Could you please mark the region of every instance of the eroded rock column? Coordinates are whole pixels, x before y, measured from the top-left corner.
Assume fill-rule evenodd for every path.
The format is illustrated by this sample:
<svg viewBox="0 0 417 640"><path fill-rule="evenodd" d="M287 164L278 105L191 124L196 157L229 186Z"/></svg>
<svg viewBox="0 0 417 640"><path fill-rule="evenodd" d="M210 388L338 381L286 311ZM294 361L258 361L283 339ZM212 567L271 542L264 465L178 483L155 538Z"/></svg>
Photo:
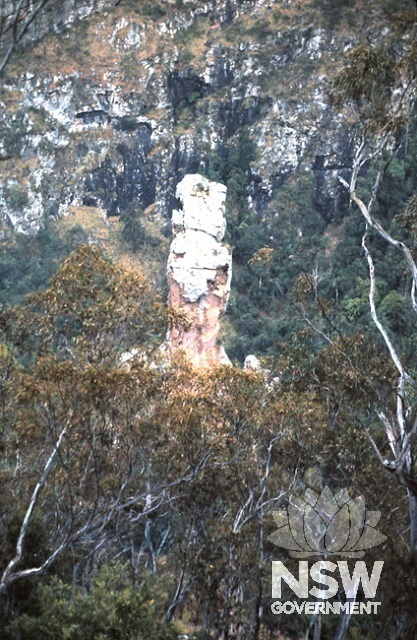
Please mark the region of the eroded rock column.
<svg viewBox="0 0 417 640"><path fill-rule="evenodd" d="M177 186L176 195L181 207L172 213L173 240L170 249L167 267L167 275L169 287L169 304L185 313L191 325L190 330L173 329L168 337L168 342L171 353L182 349L194 365L206 367L230 362L223 348L216 344L220 326L220 315L225 311L230 291L232 264L232 257L227 247L222 244L226 226L225 211L226 186L210 181L198 174L188 174Z"/></svg>

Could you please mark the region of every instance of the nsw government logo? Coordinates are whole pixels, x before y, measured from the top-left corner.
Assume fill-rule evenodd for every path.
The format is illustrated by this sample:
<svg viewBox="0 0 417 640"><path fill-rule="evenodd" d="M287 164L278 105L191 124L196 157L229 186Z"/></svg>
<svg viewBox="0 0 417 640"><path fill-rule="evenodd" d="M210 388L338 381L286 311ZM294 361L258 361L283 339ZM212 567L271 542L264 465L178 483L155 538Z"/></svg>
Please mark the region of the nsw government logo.
<svg viewBox="0 0 417 640"><path fill-rule="evenodd" d="M280 599L271 605L272 613L279 614L301 613L310 614L346 613L351 614L376 613L381 602L374 602L384 562L375 560L370 574L364 561L357 558L363 558L365 550L380 544L387 538L375 528L380 518L380 511L366 511L364 497L351 498L345 489L335 494L327 487L319 495L310 489L306 491L304 499L291 497L287 510L271 512L279 529L267 537L273 544L286 549L291 557L299 559L298 580L281 561L272 561L272 597ZM297 601L283 601L282 580L299 597ZM366 601L356 602L360 583ZM356 560L351 571L347 559ZM310 586L309 580L324 587ZM338 570L340 581L332 576Z"/></svg>

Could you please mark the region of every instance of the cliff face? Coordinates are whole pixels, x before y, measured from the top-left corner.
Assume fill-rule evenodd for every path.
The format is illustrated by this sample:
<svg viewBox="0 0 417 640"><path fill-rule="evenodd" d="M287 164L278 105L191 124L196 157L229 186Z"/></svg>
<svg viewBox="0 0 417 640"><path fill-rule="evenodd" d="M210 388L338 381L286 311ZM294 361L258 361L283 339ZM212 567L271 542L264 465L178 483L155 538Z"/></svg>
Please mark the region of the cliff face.
<svg viewBox="0 0 417 640"><path fill-rule="evenodd" d="M352 120L336 113L329 104L328 86L347 49L364 33L377 43L383 23L378 17L390 0L158 0L53 0L50 11L30 33L23 51L17 51L8 66L0 94L0 235L0 249L13 245L13 231L35 235L43 226L48 229L31 242L81 224L88 238L110 245L117 254L132 248L142 263L148 265L155 281L163 284L171 231L171 214L178 206L174 191L185 175L198 173L227 186L228 242L233 248L235 278L223 334L230 357L243 363L248 353L266 354L295 327L286 300L299 273L325 272L343 234L346 198L337 176L349 177L353 144Z"/></svg>
<svg viewBox="0 0 417 640"><path fill-rule="evenodd" d="M220 327L219 320L221 314L225 311L230 291L232 259L228 248L221 244L226 229L225 210L226 188L222 185L206 179L198 174L186 175L176 188L176 195L181 207L173 211L172 218L173 241L171 245L167 267L167 275L169 287L169 305L184 312L190 326L189 331L174 328L168 337L168 342L171 353L182 350L194 365L201 367L230 363L224 349L216 343Z"/></svg>
<svg viewBox="0 0 417 640"><path fill-rule="evenodd" d="M151 219L167 220L173 207L175 185L188 173L201 172L207 175L227 156L228 149L244 126L258 146L247 180L249 203L253 212L260 217L286 179L300 169L313 173L317 200L327 220L331 220L339 196L335 173L351 162L347 124L332 118L324 89L334 64L334 51L345 48L353 40L347 31L325 30L315 19L314 0L206 0L122 2L83 0L63 4L64 9L42 22L21 54L15 56L8 68L1 95L0 166L1 232L4 238L13 229L27 233L35 232L47 218L56 218L78 207L99 207L106 216L120 216L135 204Z"/></svg>

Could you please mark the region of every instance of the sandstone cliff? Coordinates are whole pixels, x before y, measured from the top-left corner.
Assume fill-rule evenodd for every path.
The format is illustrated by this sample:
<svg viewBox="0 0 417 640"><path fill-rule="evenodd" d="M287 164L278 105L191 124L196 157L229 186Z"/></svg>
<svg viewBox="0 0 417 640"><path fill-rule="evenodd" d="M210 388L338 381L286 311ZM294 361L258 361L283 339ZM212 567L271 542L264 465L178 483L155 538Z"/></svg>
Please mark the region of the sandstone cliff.
<svg viewBox="0 0 417 640"><path fill-rule="evenodd" d="M232 258L228 248L221 243L226 229L225 212L226 186L208 180L197 174L188 174L177 186L176 195L181 207L173 211L172 222L173 239L170 249L167 267L167 275L169 287L169 305L184 312L190 324L189 330L173 329L167 339L171 353L183 350L192 363L198 366L211 366L215 364L228 364L229 360L223 348L217 344L220 315L225 311L230 291L232 264Z"/></svg>
<svg viewBox="0 0 417 640"><path fill-rule="evenodd" d="M347 198L337 176L349 177L354 139L351 117L331 108L328 89L346 51L359 41L361 32L377 43L384 28L384 5L396 4L386 0L143 0L55 0L6 68L0 95L0 248L13 247L15 232L42 239L41 229L86 228L89 242L103 236L116 244L116 255L130 249L141 264L149 267L156 284L163 283L170 236L170 214L175 205L175 187L188 174L200 173L228 187L228 232L234 258L234 285L229 304L226 347L230 357L243 363L248 353L264 354L295 329L291 311L286 311L287 297L299 273L333 270L332 255L347 227L342 224L347 212ZM21 288L23 276L16 287L15 268L0 269L0 301L10 299L9 290ZM42 260L36 260L33 281L44 283ZM334 272L328 276L338 294L347 289ZM50 250L44 240L44 261L50 261Z"/></svg>
<svg viewBox="0 0 417 640"><path fill-rule="evenodd" d="M11 228L26 233L35 232L48 220L69 212L72 207L98 207L108 216L117 216L128 210L132 202L162 218L170 214L175 185L187 173L210 171L215 153L224 158L228 148L244 126L259 146L257 157L247 178L251 208L261 216L286 178L301 168L313 172L319 206L330 220L338 197L337 171L350 165L350 146L345 124L333 118L324 92L336 50L349 46L355 37L323 28L313 1L226 0L142 1L117 3L110 0L71 0L61 3L64 10L51 14L49 27L42 23L34 37L7 67L0 102L0 236L7 237Z"/></svg>

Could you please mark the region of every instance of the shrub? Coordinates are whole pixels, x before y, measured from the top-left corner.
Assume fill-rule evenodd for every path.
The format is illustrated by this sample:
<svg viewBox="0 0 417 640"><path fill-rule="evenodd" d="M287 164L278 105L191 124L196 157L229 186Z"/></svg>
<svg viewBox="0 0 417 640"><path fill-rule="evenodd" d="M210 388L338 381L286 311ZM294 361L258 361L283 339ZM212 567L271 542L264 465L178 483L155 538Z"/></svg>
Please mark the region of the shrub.
<svg viewBox="0 0 417 640"><path fill-rule="evenodd" d="M145 576L139 585L135 585L130 578L128 570L123 565L102 567L95 577L90 591L85 595L81 587L67 584L56 578L38 588L39 610L37 615L23 615L6 629L6 639L18 637L24 640L101 640L108 638L115 640L177 640L178 630L172 625L163 625L163 604L154 579L150 576Z"/></svg>
<svg viewBox="0 0 417 640"><path fill-rule="evenodd" d="M146 8L145 10L145 14L149 16L152 20L156 21L165 16L167 12L165 8L159 4L152 4L152 5Z"/></svg>
<svg viewBox="0 0 417 640"><path fill-rule="evenodd" d="M26 190L18 184L10 186L7 190L6 195L6 199L10 208L16 211L22 211L27 207L28 203L28 194Z"/></svg>
<svg viewBox="0 0 417 640"><path fill-rule="evenodd" d="M142 211L131 206L121 214L120 218L123 223L122 236L123 240L128 244L133 252L138 252L145 242L146 237L146 233L141 220Z"/></svg>

